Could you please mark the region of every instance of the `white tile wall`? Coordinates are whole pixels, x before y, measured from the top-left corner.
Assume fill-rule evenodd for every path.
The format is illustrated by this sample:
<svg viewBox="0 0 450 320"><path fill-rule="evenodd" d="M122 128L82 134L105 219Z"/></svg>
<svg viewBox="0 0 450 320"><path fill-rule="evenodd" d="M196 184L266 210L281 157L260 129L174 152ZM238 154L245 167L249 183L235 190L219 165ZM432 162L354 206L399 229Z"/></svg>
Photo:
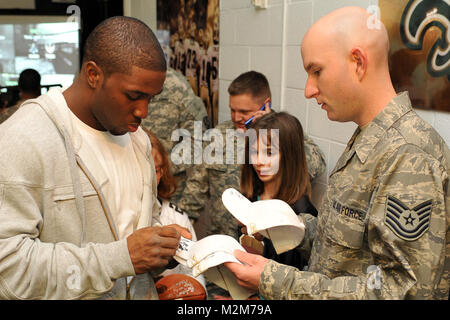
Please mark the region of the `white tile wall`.
<svg viewBox="0 0 450 320"><path fill-rule="evenodd" d="M423 119L433 126L435 125L435 120L436 112L426 110L416 109L417 114Z"/></svg>
<svg viewBox="0 0 450 320"><path fill-rule="evenodd" d="M287 45L294 45L298 48L304 35L308 29L312 25L313 1L303 1L301 2L289 4L286 17L286 39Z"/></svg>
<svg viewBox="0 0 450 320"><path fill-rule="evenodd" d="M231 81L229 80L221 79L219 83L219 115L218 119L219 123L232 119L231 118L229 107L229 103L228 86L230 85ZM220 66L223 63L219 63ZM219 72L219 77L220 75L220 70Z"/></svg>
<svg viewBox="0 0 450 320"><path fill-rule="evenodd" d="M286 88L285 93L284 105L282 107L283 110L289 110L289 112L298 118L301 123L304 130L308 132L308 113L307 102L304 98L304 91L296 89Z"/></svg>
<svg viewBox="0 0 450 320"><path fill-rule="evenodd" d="M219 24L220 23L219 27L220 33L220 44L221 46L232 45L236 43L235 39L236 35L236 15L232 12L234 11L225 11L220 14Z"/></svg>
<svg viewBox="0 0 450 320"><path fill-rule="evenodd" d="M231 81L243 72L249 69L250 65L250 48L244 46L222 45L221 44L219 54L219 75L221 79L226 79Z"/></svg>
<svg viewBox="0 0 450 320"><path fill-rule="evenodd" d="M221 12L223 11L230 10L246 8L250 8L251 6L251 0L221 0L220 3L220 8Z"/></svg>
<svg viewBox="0 0 450 320"><path fill-rule="evenodd" d="M346 147L346 144L341 144L333 142L330 142L330 150L328 158L329 159L328 164L334 164L332 165L328 165L327 168L327 176L329 176L333 170L335 166L335 165L344 151Z"/></svg>
<svg viewBox="0 0 450 320"><path fill-rule="evenodd" d="M279 46L266 47L264 46L260 46L256 47L252 47L250 50L250 70L256 70L264 74L267 78L270 84L277 85L281 84L282 52L281 53L282 48Z"/></svg>
<svg viewBox="0 0 450 320"><path fill-rule="evenodd" d="M313 101L307 101L304 97L304 87L306 80L306 74L302 65L299 45L306 31L314 21L335 9L349 5L353 5L366 8L379 2L375 0L268 0L268 9L255 9L251 4L251 0L221 0L220 19L221 44L220 53L220 66L219 121L224 121L230 119L227 89L231 81L239 74L252 69L262 72L268 77L272 91L273 104L276 109L287 111L295 115L301 122L306 133L315 140L326 156L327 168L327 173L316 180L313 189L313 203L318 204L327 183L327 175L330 173L356 127L354 123L338 123L329 121L325 112ZM449 145L450 143L450 113L446 113L418 110L419 114L439 132Z"/></svg>
<svg viewBox="0 0 450 320"><path fill-rule="evenodd" d="M328 137L330 140L338 143L342 143L346 145L347 143L350 139L355 131L357 127L357 125L356 124L352 122L340 123L332 121L328 121L329 125L330 123L330 128L331 136Z"/></svg>
<svg viewBox="0 0 450 320"><path fill-rule="evenodd" d="M274 111L279 111L283 110L281 107L281 86L278 84L273 84L273 86L270 82L270 86L272 94L272 109L276 110Z"/></svg>
<svg viewBox="0 0 450 320"><path fill-rule="evenodd" d="M285 52L286 52L285 60L287 65L285 77L286 81L286 86L290 88L304 89L307 77L307 75L303 67L300 50L300 45L294 46L286 46Z"/></svg>
<svg viewBox="0 0 450 320"><path fill-rule="evenodd" d="M267 9L262 9L256 10L252 7L247 9L240 10L236 10L236 15L237 19L236 24L237 31L236 38L236 44L256 46L263 45L268 45L281 46L282 38L282 29L283 25L282 20L282 5L278 5Z"/></svg>
<svg viewBox="0 0 450 320"><path fill-rule="evenodd" d="M331 140L331 137L333 137L333 133L330 129L330 121L328 120L326 111L322 110L318 104L312 100L307 101L308 111L308 133L313 136L325 139Z"/></svg>
<svg viewBox="0 0 450 320"><path fill-rule="evenodd" d="M435 117L436 115L434 127L437 130L447 143L449 146L450 144L450 114L441 112L435 112Z"/></svg>
<svg viewBox="0 0 450 320"><path fill-rule="evenodd" d="M156 0L124 0L124 16L129 16L137 18L141 20L147 24L152 30L156 30L157 26L157 5Z"/></svg>

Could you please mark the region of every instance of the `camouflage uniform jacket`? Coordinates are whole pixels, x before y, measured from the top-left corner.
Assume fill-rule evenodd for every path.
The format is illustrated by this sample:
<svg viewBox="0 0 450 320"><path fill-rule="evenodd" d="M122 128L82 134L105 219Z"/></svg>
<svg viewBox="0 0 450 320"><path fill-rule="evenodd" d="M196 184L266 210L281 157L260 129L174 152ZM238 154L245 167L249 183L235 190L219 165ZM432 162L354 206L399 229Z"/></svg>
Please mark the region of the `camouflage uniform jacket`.
<svg viewBox="0 0 450 320"><path fill-rule="evenodd" d="M313 242L308 271L302 271L270 261L265 267L260 279L259 290L264 297L270 299L448 299L450 238L449 229L450 212L449 183L450 153L448 147L434 129L420 118L412 109L407 93L402 93L393 99L375 119L361 130L357 129L330 176L328 185L317 220L304 214L307 233L301 245L307 248Z"/></svg>
<svg viewBox="0 0 450 320"><path fill-rule="evenodd" d="M195 95L189 83L183 75L172 68L168 68L162 92L153 98L148 107L148 114L141 125L156 135L163 145L170 158L172 150L179 141L172 141L171 138L174 131L178 129L183 129L188 131L191 137L194 137L194 126L196 121L202 125L202 133L206 129L205 118L207 115L203 102L199 97ZM177 191L172 197L171 201L177 204L181 195L188 189L190 193L195 194L197 193L196 183L192 176L186 173L191 168L191 164L183 163L178 165L173 164L172 169L173 173L177 179L178 185Z"/></svg>
<svg viewBox="0 0 450 320"><path fill-rule="evenodd" d="M227 131L236 132L232 121L225 121L214 128L219 130L223 139L212 139L216 143L221 140L225 145L219 143L219 149L223 151L223 160L221 164L213 163L195 167L193 175L197 177L196 181L201 182L198 186L200 192L193 195L189 193L185 193L184 197L180 200L179 205L185 212L199 212L205 208L207 200L209 203L206 214L212 219L206 234L226 234L236 238L238 229L236 221L223 205L221 197L224 190L231 188L240 189L241 165L245 159L238 160L238 154L244 155L244 150L245 144L238 143L239 138L234 137L233 143L227 143ZM324 173L326 166L323 153L317 145L305 134L305 151L309 173L312 179ZM231 159L227 159L227 154L235 156ZM208 146L204 146L205 153L208 153Z"/></svg>

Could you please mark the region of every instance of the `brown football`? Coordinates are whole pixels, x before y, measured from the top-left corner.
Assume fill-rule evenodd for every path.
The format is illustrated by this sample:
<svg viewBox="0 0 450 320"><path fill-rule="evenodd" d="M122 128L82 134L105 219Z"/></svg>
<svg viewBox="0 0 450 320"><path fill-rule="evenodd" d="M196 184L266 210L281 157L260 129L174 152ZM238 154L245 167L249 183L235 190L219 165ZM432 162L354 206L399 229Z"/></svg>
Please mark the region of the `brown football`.
<svg viewBox="0 0 450 320"><path fill-rule="evenodd" d="M201 283L194 278L183 274L173 274L163 277L155 283L158 294L160 300L206 300L206 292L204 288Z"/></svg>

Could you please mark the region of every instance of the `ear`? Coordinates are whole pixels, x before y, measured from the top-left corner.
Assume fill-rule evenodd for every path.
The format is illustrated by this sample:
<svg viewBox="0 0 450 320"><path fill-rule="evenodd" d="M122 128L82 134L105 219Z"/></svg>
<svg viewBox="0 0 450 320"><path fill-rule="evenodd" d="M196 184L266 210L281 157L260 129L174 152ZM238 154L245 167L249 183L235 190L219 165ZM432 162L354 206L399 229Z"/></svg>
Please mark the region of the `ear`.
<svg viewBox="0 0 450 320"><path fill-rule="evenodd" d="M352 62L356 63L355 64L355 73L359 80L361 81L365 75L367 71L367 66L368 62L367 55L363 49L358 47L352 49L350 53Z"/></svg>
<svg viewBox="0 0 450 320"><path fill-rule="evenodd" d="M86 78L87 83L90 88L94 89L100 86L101 86L103 79L103 73L100 67L93 61L88 61L85 65L84 71Z"/></svg>

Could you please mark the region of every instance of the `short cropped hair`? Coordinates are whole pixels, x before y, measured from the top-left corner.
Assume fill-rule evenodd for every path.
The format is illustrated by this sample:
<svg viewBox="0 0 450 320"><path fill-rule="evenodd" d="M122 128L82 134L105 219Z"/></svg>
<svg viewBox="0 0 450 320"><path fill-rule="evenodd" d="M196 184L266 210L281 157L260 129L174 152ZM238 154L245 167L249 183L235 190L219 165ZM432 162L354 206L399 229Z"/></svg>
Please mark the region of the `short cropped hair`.
<svg viewBox="0 0 450 320"><path fill-rule="evenodd" d="M31 93L38 95L42 94L41 93L41 87L40 83L41 79L39 72L33 69L25 69L20 73L18 82L18 86L21 90L22 92Z"/></svg>
<svg viewBox="0 0 450 320"><path fill-rule="evenodd" d="M249 71L244 73L243 73L233 80L229 86L228 91L229 95L232 96L247 94L251 95L254 99L261 103L263 103L266 98L271 98L271 93L269 83L267 79L263 74L256 71Z"/></svg>
<svg viewBox="0 0 450 320"><path fill-rule="evenodd" d="M164 54L160 45L152 30L144 23L136 18L121 16L116 16L105 20L95 27L86 40L82 62L94 61L102 70L107 76L113 73L131 74L132 65L147 70L165 72L167 68Z"/></svg>

